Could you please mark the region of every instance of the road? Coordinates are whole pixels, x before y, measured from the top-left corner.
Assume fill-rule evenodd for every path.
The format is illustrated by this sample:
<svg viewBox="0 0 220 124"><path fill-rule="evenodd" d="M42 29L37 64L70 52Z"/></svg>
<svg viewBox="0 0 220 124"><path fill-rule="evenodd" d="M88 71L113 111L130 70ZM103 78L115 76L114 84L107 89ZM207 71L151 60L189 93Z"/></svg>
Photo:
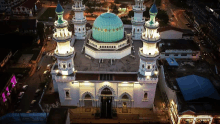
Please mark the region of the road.
<svg viewBox="0 0 220 124"><path fill-rule="evenodd" d="M22 99L19 107L17 108L22 110L20 111L23 113L27 112L30 108L31 101L35 99L34 96L36 90L39 86L40 83L44 81L45 77L44 79L43 73L46 69L46 67L47 65L52 63L53 62L52 57L45 55L43 55L39 63L38 62L38 66L41 66L41 69L37 72L36 72L30 77L29 77L22 82L25 85L29 85L29 86L24 95ZM49 51L53 53L53 52L52 48L53 50L55 47L55 41L50 41L46 44L48 44L45 50L45 51Z"/></svg>

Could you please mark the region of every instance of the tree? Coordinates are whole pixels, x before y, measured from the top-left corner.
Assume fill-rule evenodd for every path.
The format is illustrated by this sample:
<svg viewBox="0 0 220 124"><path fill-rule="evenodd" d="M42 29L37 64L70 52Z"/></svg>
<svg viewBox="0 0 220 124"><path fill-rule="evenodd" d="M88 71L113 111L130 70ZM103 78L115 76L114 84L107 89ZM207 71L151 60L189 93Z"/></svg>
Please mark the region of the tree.
<svg viewBox="0 0 220 124"><path fill-rule="evenodd" d="M44 27L45 29L44 24L45 23L39 22L37 24L37 33L40 39L40 44L43 45L44 40L46 36L45 37Z"/></svg>
<svg viewBox="0 0 220 124"><path fill-rule="evenodd" d="M129 18L134 17L134 11L130 10L132 11L129 11L128 16Z"/></svg>
<svg viewBox="0 0 220 124"><path fill-rule="evenodd" d="M118 8L116 5L113 7L113 11L112 12L116 14L118 14L119 13Z"/></svg>

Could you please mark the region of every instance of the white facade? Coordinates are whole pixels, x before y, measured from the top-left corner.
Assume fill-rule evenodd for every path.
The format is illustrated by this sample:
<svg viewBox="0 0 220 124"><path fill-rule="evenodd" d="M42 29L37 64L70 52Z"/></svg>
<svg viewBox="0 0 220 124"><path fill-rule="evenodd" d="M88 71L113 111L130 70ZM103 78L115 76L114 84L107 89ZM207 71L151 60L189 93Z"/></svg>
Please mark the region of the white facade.
<svg viewBox="0 0 220 124"><path fill-rule="evenodd" d="M134 17L131 18L132 28L132 39L135 40L141 40L141 35L144 30L144 27L143 26L145 21L145 17L143 17L143 13L146 9L146 8L143 4L144 0L135 0L135 5L133 5Z"/></svg>
<svg viewBox="0 0 220 124"><path fill-rule="evenodd" d="M158 83L150 82L152 83L142 82L126 82L128 83L122 82L102 82L98 81L96 82L92 82L78 81L74 81L74 83L70 82L60 83L58 83L58 90L60 98L61 105L64 106L85 106L85 101L84 103L85 95L88 94L91 96L92 104L93 107L100 107L100 97L99 97L101 93L104 88L108 88L112 91L114 100L114 102L112 103L114 107L122 107L122 102L127 102L127 107L151 108L153 107L156 85ZM129 101L123 101L122 96L125 94L129 97ZM66 98L65 94L66 90L70 92L70 98ZM143 97L145 93L148 93L147 97Z"/></svg>
<svg viewBox="0 0 220 124"><path fill-rule="evenodd" d="M72 6L72 10L75 11L75 15L72 20L72 21L74 25L75 35L76 39L85 39L86 35L86 17L84 17L85 5L82 5L82 0L74 0L74 5Z"/></svg>

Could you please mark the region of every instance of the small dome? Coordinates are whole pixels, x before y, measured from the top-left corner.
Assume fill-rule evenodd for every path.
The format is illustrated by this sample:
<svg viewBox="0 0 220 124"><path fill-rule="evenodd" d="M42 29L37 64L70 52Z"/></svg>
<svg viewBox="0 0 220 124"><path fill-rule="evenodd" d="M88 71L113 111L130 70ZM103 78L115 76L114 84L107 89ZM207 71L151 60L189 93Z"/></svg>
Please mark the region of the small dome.
<svg viewBox="0 0 220 124"><path fill-rule="evenodd" d="M94 22L92 32L93 32L92 35L94 39L99 41L106 42L114 42L120 40L124 37L124 29L122 20L116 15L113 13L107 12L102 14L98 17L96 19Z"/></svg>
<svg viewBox="0 0 220 124"><path fill-rule="evenodd" d="M60 4L59 2L58 4L55 11L58 13L62 12L63 11L64 11L61 5Z"/></svg>
<svg viewBox="0 0 220 124"><path fill-rule="evenodd" d="M155 2L150 9L150 11L149 9L150 13L158 13L157 6L156 8Z"/></svg>

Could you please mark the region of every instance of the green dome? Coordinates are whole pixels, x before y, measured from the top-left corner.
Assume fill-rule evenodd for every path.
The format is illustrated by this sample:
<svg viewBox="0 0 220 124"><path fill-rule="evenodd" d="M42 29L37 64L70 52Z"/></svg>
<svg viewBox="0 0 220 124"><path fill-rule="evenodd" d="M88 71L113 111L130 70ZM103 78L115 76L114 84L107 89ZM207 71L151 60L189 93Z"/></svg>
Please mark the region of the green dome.
<svg viewBox="0 0 220 124"><path fill-rule="evenodd" d="M94 22L92 31L92 35L94 39L99 41L106 42L114 42L120 40L124 37L124 30L123 23L120 18L116 15L112 13L107 12L102 14L98 17L97 18Z"/></svg>

